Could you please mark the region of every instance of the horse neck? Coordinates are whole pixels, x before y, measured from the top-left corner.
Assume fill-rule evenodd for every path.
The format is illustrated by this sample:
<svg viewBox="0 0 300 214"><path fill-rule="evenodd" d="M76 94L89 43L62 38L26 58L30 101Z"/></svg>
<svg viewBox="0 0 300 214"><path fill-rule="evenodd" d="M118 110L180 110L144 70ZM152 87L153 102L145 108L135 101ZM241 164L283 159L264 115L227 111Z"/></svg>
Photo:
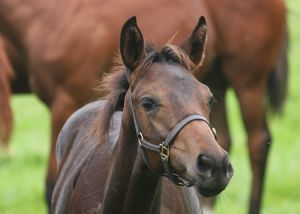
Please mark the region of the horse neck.
<svg viewBox="0 0 300 214"><path fill-rule="evenodd" d="M139 213L143 210L143 213L159 213L160 209L161 194L162 186L162 181L161 176L152 172L145 163L141 155L141 148L140 148L136 159L133 172L131 177L129 189L126 198L123 208L123 213Z"/></svg>
<svg viewBox="0 0 300 214"><path fill-rule="evenodd" d="M119 138L117 144L117 148L110 172L110 174L106 183L106 189L104 195L102 208L101 213L121 213L125 199L128 188L131 175L134 164L136 153L137 148L137 144L135 141L133 133L127 133L123 125L124 123L122 122ZM122 117L124 119L124 112Z"/></svg>
<svg viewBox="0 0 300 214"><path fill-rule="evenodd" d="M138 152L138 144L131 114L125 112L129 108L125 108L122 117L122 123L118 142L118 146L107 183L107 188L104 193L103 204L101 213L135 213L143 210L143 213L151 213L154 207L160 207L156 206L160 200L154 200L155 196L160 193L160 180L158 175L154 176L152 172L146 166Z"/></svg>

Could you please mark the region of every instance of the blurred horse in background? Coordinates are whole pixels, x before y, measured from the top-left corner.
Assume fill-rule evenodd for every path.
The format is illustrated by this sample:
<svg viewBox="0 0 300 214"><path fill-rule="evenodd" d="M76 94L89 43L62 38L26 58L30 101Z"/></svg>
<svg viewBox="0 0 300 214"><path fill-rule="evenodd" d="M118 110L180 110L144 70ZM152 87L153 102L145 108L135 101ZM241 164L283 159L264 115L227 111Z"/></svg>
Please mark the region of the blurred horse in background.
<svg viewBox="0 0 300 214"><path fill-rule="evenodd" d="M267 94L274 109L280 111L285 98L287 73L286 52L287 29L285 4L280 0L251 0L245 1L223 0L198 0L194 1L178 0L130 1L126 0L112 1L99 0L81 1L55 0L51 1L43 0L38 1L30 0L0 0L0 32L4 39L4 50L15 73L16 81L20 75L20 80L27 81L21 89L25 90L29 87L50 108L52 125L51 148L46 182L48 203L49 205L57 172L55 160L55 144L59 131L66 120L74 111L86 103L102 95L94 90L97 82L111 66L113 57L116 53L119 30L124 20L133 15L138 17L142 31L149 37L145 38L159 46L166 43L171 39L175 45L183 40L193 28L199 16L204 14L209 29L206 50L206 58L201 72L196 73L197 78L209 86L216 94L219 101L212 110L211 123L217 128L221 146L229 151L231 143L226 116L225 96L228 88L232 87L238 97L243 119L247 133L252 172L252 188L250 202L250 213L258 213L260 208L264 177L268 153L271 139L266 119L267 104L266 100Z"/></svg>

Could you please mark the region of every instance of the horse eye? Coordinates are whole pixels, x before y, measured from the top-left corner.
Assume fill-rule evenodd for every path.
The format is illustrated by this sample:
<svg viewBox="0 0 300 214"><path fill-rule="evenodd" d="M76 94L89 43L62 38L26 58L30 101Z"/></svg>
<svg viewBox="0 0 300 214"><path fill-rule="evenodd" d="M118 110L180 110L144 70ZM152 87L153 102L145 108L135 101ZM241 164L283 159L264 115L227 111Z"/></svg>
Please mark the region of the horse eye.
<svg viewBox="0 0 300 214"><path fill-rule="evenodd" d="M216 99L212 96L209 98L209 100L208 104L210 108L216 103Z"/></svg>
<svg viewBox="0 0 300 214"><path fill-rule="evenodd" d="M147 111L149 111L153 110L156 106L156 104L153 99L149 98L142 98L141 103L142 107Z"/></svg>

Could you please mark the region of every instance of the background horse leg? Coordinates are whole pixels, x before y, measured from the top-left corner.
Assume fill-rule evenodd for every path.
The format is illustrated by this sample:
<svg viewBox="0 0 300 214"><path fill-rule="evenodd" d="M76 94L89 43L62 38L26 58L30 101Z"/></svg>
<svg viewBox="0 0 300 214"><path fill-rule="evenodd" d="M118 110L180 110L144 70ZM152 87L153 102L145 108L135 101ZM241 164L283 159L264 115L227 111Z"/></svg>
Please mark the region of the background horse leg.
<svg viewBox="0 0 300 214"><path fill-rule="evenodd" d="M250 159L251 163L252 175L252 186L250 204L250 208L249 213L254 214L259 212L261 205L265 172L267 162L267 158L271 140L266 120L266 99L265 99L267 83L266 78L263 77L255 80L249 84L241 84L234 88L237 94L239 100L243 118L244 124L247 131L248 136L248 143Z"/></svg>
<svg viewBox="0 0 300 214"><path fill-rule="evenodd" d="M8 148L8 145L10 137L13 127L13 113L11 107L10 101L11 91L11 87L10 89L11 82L14 76L14 71L10 62L5 48L4 39L3 40L0 34L0 146L4 146L3 147L7 152Z"/></svg>
<svg viewBox="0 0 300 214"><path fill-rule="evenodd" d="M54 187L58 171L56 161L56 141L59 133L63 125L68 118L75 110L80 107L76 104L76 100L71 97L68 93L63 90L58 90L55 97L54 101L51 106L52 124L51 142L51 146L50 153L48 163L48 168L46 180L46 197L48 209L50 212L52 194Z"/></svg>
<svg viewBox="0 0 300 214"><path fill-rule="evenodd" d="M211 110L210 118L210 122L217 132L217 141L221 146L224 150L225 149L229 154L231 146L231 139L229 131L228 121L226 111L227 113L226 106L226 92L228 87L228 83L222 73L211 72L204 82L208 85L212 92L216 100L216 102L213 106ZM212 207L216 201L216 197L206 198L202 196L201 200L203 204L203 214L212 213ZM220 71L220 69L216 69L215 71Z"/></svg>
<svg viewBox="0 0 300 214"><path fill-rule="evenodd" d="M228 83L225 77L220 73L216 73L216 75L210 80L205 81L205 82L210 88L216 100L215 104L212 107L210 117L210 121L213 127L215 127L217 131L218 142L222 147L224 149L228 152L230 152L231 144L231 140L230 136L229 131L228 121L226 111L227 113L226 106L226 92L228 87Z"/></svg>

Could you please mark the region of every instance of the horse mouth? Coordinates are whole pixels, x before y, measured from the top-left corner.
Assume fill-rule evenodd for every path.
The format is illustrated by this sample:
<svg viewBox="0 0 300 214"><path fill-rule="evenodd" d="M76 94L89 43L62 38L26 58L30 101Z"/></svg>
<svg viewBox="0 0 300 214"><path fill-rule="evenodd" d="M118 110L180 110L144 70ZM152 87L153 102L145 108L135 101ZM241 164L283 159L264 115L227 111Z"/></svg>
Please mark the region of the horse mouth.
<svg viewBox="0 0 300 214"><path fill-rule="evenodd" d="M196 187L198 191L202 196L206 197L210 197L215 196L222 192L226 187L218 188L211 189L200 186L202 185L197 185Z"/></svg>
<svg viewBox="0 0 300 214"><path fill-rule="evenodd" d="M224 172L220 173L214 173L213 176L208 177L204 177L200 175L199 174L192 179L193 181L193 183L197 190L202 196L206 197L210 197L215 196L219 194L224 190L225 190L229 183L232 177L233 173L232 167L228 172L224 174Z"/></svg>
<svg viewBox="0 0 300 214"><path fill-rule="evenodd" d="M193 182L195 187L200 194L205 197L210 197L215 196L219 194L224 190L225 190L228 184L230 179L225 179L221 181L217 182L214 180L210 180L210 179L208 180L194 180L194 182Z"/></svg>

